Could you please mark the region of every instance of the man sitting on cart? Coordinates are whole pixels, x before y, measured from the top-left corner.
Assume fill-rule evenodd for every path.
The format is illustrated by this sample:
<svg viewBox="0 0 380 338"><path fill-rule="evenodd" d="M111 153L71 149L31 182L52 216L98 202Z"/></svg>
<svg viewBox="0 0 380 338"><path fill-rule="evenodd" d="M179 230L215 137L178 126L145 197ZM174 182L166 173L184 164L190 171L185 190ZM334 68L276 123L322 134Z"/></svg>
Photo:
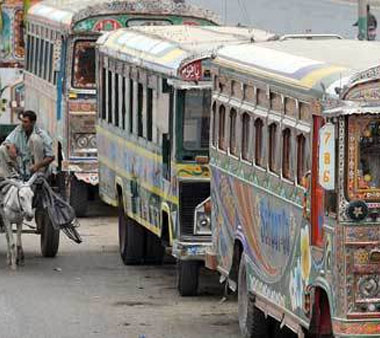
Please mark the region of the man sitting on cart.
<svg viewBox="0 0 380 338"><path fill-rule="evenodd" d="M34 173L38 171L46 172L49 165L54 160L54 156L52 146L52 139L46 131L36 126L37 114L30 110L21 113L21 125L17 126L7 137L3 143L5 145L14 144L18 150L20 170L25 181Z"/></svg>

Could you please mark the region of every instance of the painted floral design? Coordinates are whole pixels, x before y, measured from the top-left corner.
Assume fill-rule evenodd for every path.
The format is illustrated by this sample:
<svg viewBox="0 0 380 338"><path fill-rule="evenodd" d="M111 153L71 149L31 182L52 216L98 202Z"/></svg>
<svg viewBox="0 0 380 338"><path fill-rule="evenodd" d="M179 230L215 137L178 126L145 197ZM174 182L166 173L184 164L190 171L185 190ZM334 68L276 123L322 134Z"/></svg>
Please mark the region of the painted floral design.
<svg viewBox="0 0 380 338"><path fill-rule="evenodd" d="M300 245L301 251L301 266L302 278L306 285L307 284L308 284L311 267L311 258L309 236L309 228L307 225L305 228L301 229L301 241Z"/></svg>
<svg viewBox="0 0 380 338"><path fill-rule="evenodd" d="M300 258L298 258L295 266L291 272L290 275L290 280L289 287L291 306L292 310L294 311L298 308L302 308L302 299L303 285L301 273L301 263Z"/></svg>

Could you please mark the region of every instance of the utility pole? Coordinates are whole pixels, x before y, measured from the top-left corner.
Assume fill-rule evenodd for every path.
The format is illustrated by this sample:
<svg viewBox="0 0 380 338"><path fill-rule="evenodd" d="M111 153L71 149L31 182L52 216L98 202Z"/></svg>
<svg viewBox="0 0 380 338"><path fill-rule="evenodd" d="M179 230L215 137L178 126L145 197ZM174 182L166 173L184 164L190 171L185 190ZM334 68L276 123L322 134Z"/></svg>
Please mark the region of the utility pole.
<svg viewBox="0 0 380 338"><path fill-rule="evenodd" d="M358 39L361 40L368 40L368 20L367 5L369 4L369 0L358 0Z"/></svg>

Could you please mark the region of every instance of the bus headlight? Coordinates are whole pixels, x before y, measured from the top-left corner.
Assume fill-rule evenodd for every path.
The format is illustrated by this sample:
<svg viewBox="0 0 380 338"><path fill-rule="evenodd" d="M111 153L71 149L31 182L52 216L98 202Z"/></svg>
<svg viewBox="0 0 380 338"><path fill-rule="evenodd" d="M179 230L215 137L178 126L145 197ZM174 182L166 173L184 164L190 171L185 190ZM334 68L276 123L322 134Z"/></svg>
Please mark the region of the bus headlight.
<svg viewBox="0 0 380 338"><path fill-rule="evenodd" d="M92 148L96 148L97 146L96 139L96 135L94 134L95 135L91 135L89 138L89 147Z"/></svg>
<svg viewBox="0 0 380 338"><path fill-rule="evenodd" d="M77 134L76 137L76 146L81 149L89 147L88 146L88 138L86 134Z"/></svg>
<svg viewBox="0 0 380 338"><path fill-rule="evenodd" d="M199 235L211 235L211 202L210 198L208 198L200 204L195 208L194 229L194 234Z"/></svg>

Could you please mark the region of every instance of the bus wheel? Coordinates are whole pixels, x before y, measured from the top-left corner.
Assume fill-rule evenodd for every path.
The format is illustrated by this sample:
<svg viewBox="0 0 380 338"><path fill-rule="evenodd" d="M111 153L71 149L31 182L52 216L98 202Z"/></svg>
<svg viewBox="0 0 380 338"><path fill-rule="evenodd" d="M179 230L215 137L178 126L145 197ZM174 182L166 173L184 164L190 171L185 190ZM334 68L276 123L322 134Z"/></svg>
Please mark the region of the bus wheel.
<svg viewBox="0 0 380 338"><path fill-rule="evenodd" d="M56 256L59 246L60 235L60 231L54 228L52 224L47 211L45 210L41 210L36 212L36 216L35 218L41 235L40 240L41 252L43 257L47 257L51 258Z"/></svg>
<svg viewBox="0 0 380 338"><path fill-rule="evenodd" d="M133 221L133 220L126 215L125 214L123 206L122 197L119 200L118 226L119 230L119 245L120 253L122 260L125 265L137 265L142 263L144 255L144 229Z"/></svg>
<svg viewBox="0 0 380 338"><path fill-rule="evenodd" d="M147 230L146 231L146 250L145 254L144 261L147 264L156 264L158 265L163 263L163 260L165 252L165 248L162 244L160 239L154 234Z"/></svg>
<svg viewBox="0 0 380 338"><path fill-rule="evenodd" d="M76 216L81 217L85 216L87 211L88 203L88 188L86 183L82 181L80 181L74 176L71 177L69 196L69 200L70 204L74 209L76 214Z"/></svg>
<svg viewBox="0 0 380 338"><path fill-rule="evenodd" d="M244 257L241 257L240 262L239 268L238 283L238 312L239 324L242 335L246 338L266 338L270 337L268 322L263 312L258 309L254 304L254 296L249 293L247 287L247 278L246 263Z"/></svg>
<svg viewBox="0 0 380 338"><path fill-rule="evenodd" d="M196 261L186 261L178 260L177 271L177 288L181 296L193 296L197 295L199 279L200 262Z"/></svg>

